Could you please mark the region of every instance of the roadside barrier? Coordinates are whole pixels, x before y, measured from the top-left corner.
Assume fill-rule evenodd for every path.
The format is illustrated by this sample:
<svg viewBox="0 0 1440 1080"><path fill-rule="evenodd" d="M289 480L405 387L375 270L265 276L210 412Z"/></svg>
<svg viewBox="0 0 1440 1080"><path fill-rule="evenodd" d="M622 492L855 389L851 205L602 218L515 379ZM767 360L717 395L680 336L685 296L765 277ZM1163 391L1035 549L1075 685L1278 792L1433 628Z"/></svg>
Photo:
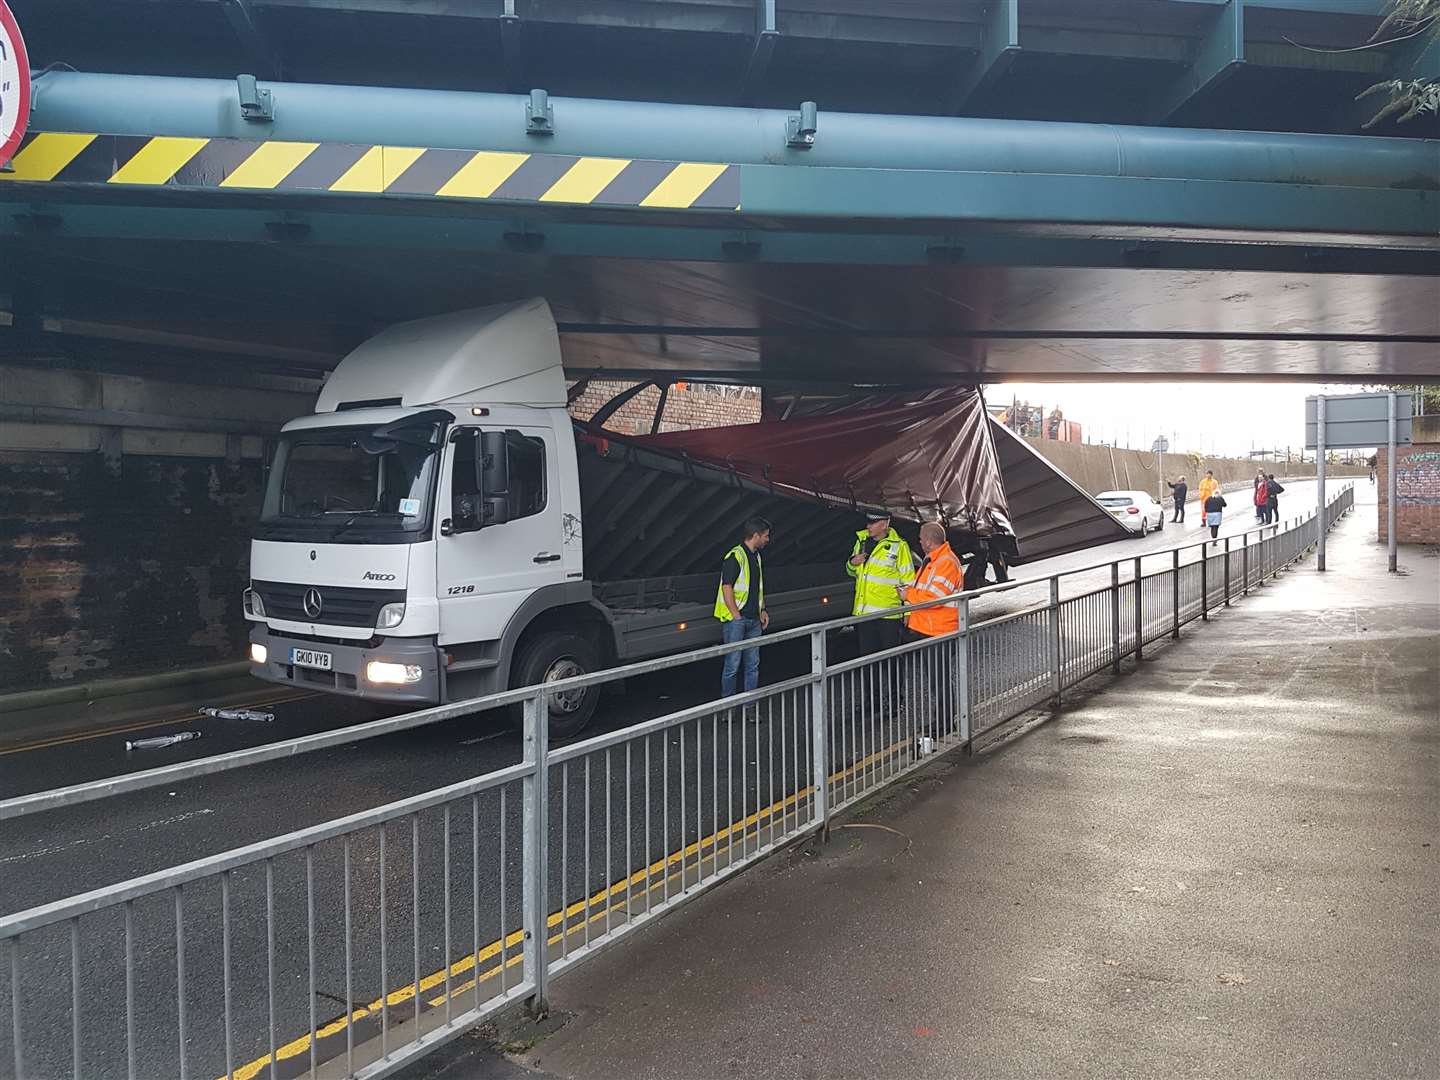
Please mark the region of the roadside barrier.
<svg viewBox="0 0 1440 1080"><path fill-rule="evenodd" d="M548 696L723 655L742 645L721 646L198 761L0 802L0 821L519 703L523 706L523 758L518 764L331 821L0 918L0 1051L0 1070L16 1077L383 1077L522 999L543 1012L549 981L797 838L825 832L835 813L1034 707L1055 701L1083 680L1143 660L1145 648L1264 584L1316 544L1314 514L1280 526L931 602L958 608L959 631L838 663L828 659L834 633L871 617L851 618L762 638L763 643L809 639L811 660L807 674L567 745L548 745ZM977 597L1048 589L1048 598L1002 617L972 620ZM1326 507L1327 529L1353 507L1353 490L1346 486ZM1084 583L1108 568L1110 581L1088 589Z"/></svg>

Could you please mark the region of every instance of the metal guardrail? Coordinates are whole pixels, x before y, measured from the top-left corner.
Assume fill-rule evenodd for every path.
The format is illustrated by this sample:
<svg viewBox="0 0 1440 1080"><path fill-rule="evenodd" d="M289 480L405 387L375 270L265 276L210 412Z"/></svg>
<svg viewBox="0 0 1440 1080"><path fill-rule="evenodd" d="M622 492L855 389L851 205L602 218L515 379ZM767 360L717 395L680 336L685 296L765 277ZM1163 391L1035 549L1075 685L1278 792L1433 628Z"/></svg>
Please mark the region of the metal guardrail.
<svg viewBox="0 0 1440 1080"><path fill-rule="evenodd" d="M721 646L654 663L522 690L298 741L310 750L517 701L524 704L524 760L504 769L295 832L0 918L0 1049L0 1069L21 1077L111 1075L382 1077L523 998L543 1007L548 981L796 838L823 831L835 813L958 746L1133 656L1261 584L1309 550L1318 532L1312 515L1282 527L1167 551L1169 565L1148 574L1135 558L1127 580L1113 561L1110 584L1064 597L1059 574L1048 579L1049 602L972 625L972 593L948 600L959 608L959 631L842 663L827 660L827 630L865 620L846 619L761 640L810 639L811 670L796 678L555 749L548 746L546 697L557 690L719 655L743 646ZM59 797L9 801L10 816L99 797L93 784ZM248 751L150 773L199 776L255 760ZM1348 486L1326 508L1327 528L1352 507ZM344 1006L333 1018L316 1016L321 989Z"/></svg>

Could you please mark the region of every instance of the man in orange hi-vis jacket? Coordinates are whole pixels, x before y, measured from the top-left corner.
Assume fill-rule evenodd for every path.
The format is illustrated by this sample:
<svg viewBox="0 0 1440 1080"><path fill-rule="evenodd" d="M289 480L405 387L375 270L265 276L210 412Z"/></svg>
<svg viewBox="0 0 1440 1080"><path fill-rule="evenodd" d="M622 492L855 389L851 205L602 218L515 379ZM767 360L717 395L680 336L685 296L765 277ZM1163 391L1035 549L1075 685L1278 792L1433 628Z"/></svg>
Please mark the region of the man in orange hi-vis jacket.
<svg viewBox="0 0 1440 1080"><path fill-rule="evenodd" d="M925 522L920 529L920 543L926 557L914 583L906 591L906 603L916 604L958 594L962 588L963 572L960 562L949 546L944 528L936 522ZM951 633L958 629L958 613L955 607L947 604L910 612L907 618L908 640L914 640Z"/></svg>
<svg viewBox="0 0 1440 1080"><path fill-rule="evenodd" d="M944 739L954 733L958 721L953 660L953 644L936 642L913 653L907 679L908 708L920 731L921 747L934 745L930 740ZM906 603L913 604L954 596L963 590L963 571L960 561L949 546L944 528L937 523L927 522L920 528L920 543L926 557L914 584L906 590ZM908 613L905 636L910 641L931 639L955 632L960 624L958 612L954 604L946 603Z"/></svg>

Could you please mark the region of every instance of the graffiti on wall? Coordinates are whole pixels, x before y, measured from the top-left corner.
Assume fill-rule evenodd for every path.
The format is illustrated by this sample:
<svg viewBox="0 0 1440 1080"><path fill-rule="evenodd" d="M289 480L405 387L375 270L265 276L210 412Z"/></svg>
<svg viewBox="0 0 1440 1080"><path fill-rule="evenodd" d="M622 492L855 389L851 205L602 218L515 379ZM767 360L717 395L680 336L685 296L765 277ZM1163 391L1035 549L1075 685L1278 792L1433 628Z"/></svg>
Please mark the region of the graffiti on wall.
<svg viewBox="0 0 1440 1080"><path fill-rule="evenodd" d="M1395 474L1396 498L1398 505L1426 506L1440 506L1440 451L1420 451L1397 457Z"/></svg>

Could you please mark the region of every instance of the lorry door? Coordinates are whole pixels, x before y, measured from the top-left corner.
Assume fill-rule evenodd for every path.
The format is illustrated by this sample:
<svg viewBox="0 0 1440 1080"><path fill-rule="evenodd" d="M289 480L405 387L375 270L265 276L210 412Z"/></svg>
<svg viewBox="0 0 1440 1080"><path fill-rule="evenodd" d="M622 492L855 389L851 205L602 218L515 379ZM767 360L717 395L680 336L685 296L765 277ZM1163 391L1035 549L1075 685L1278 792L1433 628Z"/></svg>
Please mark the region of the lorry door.
<svg viewBox="0 0 1440 1080"><path fill-rule="evenodd" d="M465 498L477 495L475 479L476 429L461 427L448 445L441 486L439 517L453 522L451 536L443 526L438 532L436 586L440 617L440 643L498 640L508 620L535 589L565 581L559 467L552 429L506 425L512 447L509 455L510 521L473 528L461 525Z"/></svg>

